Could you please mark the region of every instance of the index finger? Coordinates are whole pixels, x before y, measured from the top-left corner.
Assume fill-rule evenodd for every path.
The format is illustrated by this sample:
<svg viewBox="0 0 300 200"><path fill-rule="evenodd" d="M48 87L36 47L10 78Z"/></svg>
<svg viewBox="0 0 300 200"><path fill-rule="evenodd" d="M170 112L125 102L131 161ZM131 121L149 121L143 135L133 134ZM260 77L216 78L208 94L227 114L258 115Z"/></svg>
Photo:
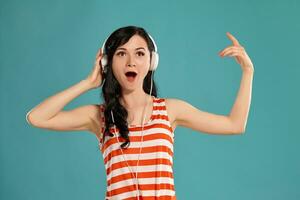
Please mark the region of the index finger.
<svg viewBox="0 0 300 200"><path fill-rule="evenodd" d="M228 32L227 31L227 35L229 38L233 43L233 45L237 46L241 46L240 45L238 41L233 35Z"/></svg>
<svg viewBox="0 0 300 200"><path fill-rule="evenodd" d="M101 54L101 48L100 48L97 53L96 56L97 57L99 57Z"/></svg>

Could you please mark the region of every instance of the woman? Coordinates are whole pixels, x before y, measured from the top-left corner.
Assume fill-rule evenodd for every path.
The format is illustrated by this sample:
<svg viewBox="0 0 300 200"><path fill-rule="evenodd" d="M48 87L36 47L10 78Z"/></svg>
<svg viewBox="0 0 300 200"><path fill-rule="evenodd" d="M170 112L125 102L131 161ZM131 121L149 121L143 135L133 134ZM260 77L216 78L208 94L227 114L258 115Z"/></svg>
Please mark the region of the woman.
<svg viewBox="0 0 300 200"><path fill-rule="evenodd" d="M106 168L107 182L106 199L176 199L173 177L173 155L174 131L178 125L202 132L213 134L242 134L245 130L250 105L252 81L254 70L253 65L245 50L231 34L227 33L233 44L219 52L220 57L233 56L241 66L243 73L240 89L236 100L231 112L228 116L219 115L199 110L183 100L171 98L158 98L155 84L152 78L153 73L158 63L158 54L154 40L142 27L129 26L116 29L107 39L103 46L97 53L94 68L88 77L71 87L48 98L26 114L28 123L40 128L65 131L84 130L88 131L97 137ZM70 101L91 89L98 88L101 84L104 103L99 105L84 105L69 111L62 110Z"/></svg>

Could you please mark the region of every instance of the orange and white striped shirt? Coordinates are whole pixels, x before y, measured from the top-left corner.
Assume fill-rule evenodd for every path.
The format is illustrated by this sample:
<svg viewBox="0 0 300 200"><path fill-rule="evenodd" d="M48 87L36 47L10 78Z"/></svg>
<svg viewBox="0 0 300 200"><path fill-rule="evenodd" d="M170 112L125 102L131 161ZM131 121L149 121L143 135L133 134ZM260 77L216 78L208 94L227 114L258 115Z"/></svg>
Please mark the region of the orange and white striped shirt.
<svg viewBox="0 0 300 200"><path fill-rule="evenodd" d="M140 200L151 200L155 199L164 200L176 200L173 173L173 155L174 133L169 120L164 98L160 98L153 96L153 111L150 120L144 124L143 135L143 141L141 144L142 138L142 125L128 125L130 144L128 148L123 150L124 155L123 157L120 145L125 141L118 133L118 129L116 126L117 134L112 126L110 129L114 136L106 136L104 144L102 138L98 138L99 143L99 147L102 153L106 170L107 186L106 196L105 199L122 200L137 200L136 193L136 179L134 177L137 171L139 195L140 193ZM102 133L104 132L105 120L103 103L100 105L102 125ZM141 153L138 160L138 156L140 152L140 145L142 145ZM128 164L134 174L133 175L127 165ZM116 135L118 134L118 136L120 143L119 144Z"/></svg>

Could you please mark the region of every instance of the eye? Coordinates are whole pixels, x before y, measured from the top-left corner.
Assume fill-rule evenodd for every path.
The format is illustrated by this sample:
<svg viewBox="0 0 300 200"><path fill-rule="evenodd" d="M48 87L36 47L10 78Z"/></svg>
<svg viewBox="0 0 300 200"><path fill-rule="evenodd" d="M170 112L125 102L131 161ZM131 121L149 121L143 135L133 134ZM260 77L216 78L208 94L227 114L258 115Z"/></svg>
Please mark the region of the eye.
<svg viewBox="0 0 300 200"><path fill-rule="evenodd" d="M138 54L144 56L145 54L141 51L139 51Z"/></svg>
<svg viewBox="0 0 300 200"><path fill-rule="evenodd" d="M121 56L125 54L123 51L119 51L117 54L118 56L122 55Z"/></svg>
<svg viewBox="0 0 300 200"><path fill-rule="evenodd" d="M144 56L146 54L144 52L140 51L136 53L140 56ZM126 52L120 51L115 55L123 56L125 53Z"/></svg>

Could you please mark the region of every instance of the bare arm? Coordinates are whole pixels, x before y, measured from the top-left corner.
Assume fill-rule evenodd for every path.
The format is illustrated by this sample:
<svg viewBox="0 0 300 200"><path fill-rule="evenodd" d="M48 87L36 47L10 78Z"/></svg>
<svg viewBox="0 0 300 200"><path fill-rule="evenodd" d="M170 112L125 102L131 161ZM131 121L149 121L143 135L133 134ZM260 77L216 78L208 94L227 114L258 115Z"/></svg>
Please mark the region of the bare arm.
<svg viewBox="0 0 300 200"><path fill-rule="evenodd" d="M173 113L174 117L174 122L176 126L180 126L188 128L201 132L212 134L237 134L240 132L235 125L228 116L215 114L201 110L195 107L189 103L183 100L171 98L167 100L170 107L171 108L170 113Z"/></svg>
<svg viewBox="0 0 300 200"><path fill-rule="evenodd" d="M91 130L92 127L91 124L93 118L96 114L97 106L95 105L86 105L76 108L72 110L62 110L67 104L80 95L90 89L90 86L85 79L74 85L48 98L29 111L26 116L27 122L32 125L36 127L48 129L53 130L67 131L72 130Z"/></svg>
<svg viewBox="0 0 300 200"><path fill-rule="evenodd" d="M253 72L249 71L250 72L243 72L240 88L235 102L230 114L228 116L211 113L198 109L190 104L182 100L176 99L167 99L174 111L175 119L175 124L179 126L183 126L198 131L213 134L239 134L245 132L251 99L251 90L252 86Z"/></svg>
<svg viewBox="0 0 300 200"><path fill-rule="evenodd" d="M237 128L238 132L244 132L246 127L249 110L250 106L252 90L252 83L254 71L254 67L252 62L245 49L233 35L229 33L226 34L233 43L233 45L226 48L218 54L222 57L227 56L234 57L237 62L241 67L243 73L239 91L236 100L232 109L229 115L229 118Z"/></svg>
<svg viewBox="0 0 300 200"><path fill-rule="evenodd" d="M97 127L101 126L99 118L99 114L100 110L98 105L87 105L81 106L72 110L63 110L64 107L71 101L80 95L91 89L99 87L102 83L102 74L100 70L101 67L99 62L102 56L101 53L101 49L99 49L96 56L96 60L93 69L86 79L84 79L72 86L48 98L29 111L26 115L26 119L28 123L32 125L40 128L44 128L54 130L66 131L77 130L88 130L91 132L96 133L98 129Z"/></svg>
<svg viewBox="0 0 300 200"><path fill-rule="evenodd" d="M241 82L238 94L233 107L229 115L230 119L237 128L238 132L245 132L248 116L250 107L252 90L253 71L244 71L243 73Z"/></svg>
<svg viewBox="0 0 300 200"><path fill-rule="evenodd" d="M228 116L223 115L219 115L202 111L194 107L188 103L181 100L176 100L174 99L170 101L174 108L174 120L176 124L190 128L195 130L213 134L239 134L245 132L250 105L251 99L252 82L254 70L253 64L252 63L244 48L239 43L235 37L229 33L227 33L228 37L232 40L234 46L230 46L221 51L219 54L221 57L228 56L234 57L241 66L243 73L239 91L236 100L232 109Z"/></svg>

